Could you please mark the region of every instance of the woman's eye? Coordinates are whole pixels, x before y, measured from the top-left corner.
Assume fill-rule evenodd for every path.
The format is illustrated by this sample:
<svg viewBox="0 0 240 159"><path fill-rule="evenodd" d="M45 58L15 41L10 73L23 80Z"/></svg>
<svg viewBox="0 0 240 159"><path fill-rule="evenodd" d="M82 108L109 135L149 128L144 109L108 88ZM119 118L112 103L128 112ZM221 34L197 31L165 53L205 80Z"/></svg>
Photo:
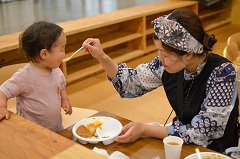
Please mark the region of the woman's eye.
<svg viewBox="0 0 240 159"><path fill-rule="evenodd" d="M166 58L167 58L167 56L162 54L163 57Z"/></svg>

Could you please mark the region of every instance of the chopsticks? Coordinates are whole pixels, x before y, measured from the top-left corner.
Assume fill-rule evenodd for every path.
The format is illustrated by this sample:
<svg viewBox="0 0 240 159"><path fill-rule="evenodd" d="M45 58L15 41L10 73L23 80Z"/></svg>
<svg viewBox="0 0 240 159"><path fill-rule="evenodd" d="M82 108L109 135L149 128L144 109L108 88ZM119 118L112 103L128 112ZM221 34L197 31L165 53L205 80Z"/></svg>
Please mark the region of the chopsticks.
<svg viewBox="0 0 240 159"><path fill-rule="evenodd" d="M62 62L66 62L70 60L73 56L84 48L83 46L81 47L70 56L62 60ZM91 41L89 41L89 44L91 44Z"/></svg>
<svg viewBox="0 0 240 159"><path fill-rule="evenodd" d="M200 152L198 148L196 148L195 151L198 159L202 159L201 154L200 156Z"/></svg>

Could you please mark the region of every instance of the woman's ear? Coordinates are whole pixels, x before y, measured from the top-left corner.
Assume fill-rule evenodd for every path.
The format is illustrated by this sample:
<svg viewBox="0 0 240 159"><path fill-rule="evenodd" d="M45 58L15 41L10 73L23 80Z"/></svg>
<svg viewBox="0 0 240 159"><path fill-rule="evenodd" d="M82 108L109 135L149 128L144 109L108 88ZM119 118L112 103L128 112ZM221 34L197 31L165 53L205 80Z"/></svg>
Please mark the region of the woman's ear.
<svg viewBox="0 0 240 159"><path fill-rule="evenodd" d="M193 53L188 53L184 55L186 60L188 60L192 59L193 55Z"/></svg>
<svg viewBox="0 0 240 159"><path fill-rule="evenodd" d="M46 59L48 51L46 50L48 49L42 49L40 52L40 56L42 60L43 58L43 60Z"/></svg>

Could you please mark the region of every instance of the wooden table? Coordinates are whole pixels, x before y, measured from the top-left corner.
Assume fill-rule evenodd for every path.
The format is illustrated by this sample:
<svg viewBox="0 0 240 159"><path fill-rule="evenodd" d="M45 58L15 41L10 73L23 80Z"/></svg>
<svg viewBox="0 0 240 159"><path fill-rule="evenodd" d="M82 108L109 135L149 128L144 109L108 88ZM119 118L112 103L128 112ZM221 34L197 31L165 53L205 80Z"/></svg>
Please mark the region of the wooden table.
<svg viewBox="0 0 240 159"><path fill-rule="evenodd" d="M79 158L90 159L94 158L101 159L106 159L105 157L94 152L81 145L66 138L45 128L13 113L12 112L9 120L4 119L0 121L0 159L44 159L48 158L59 159L74 159Z"/></svg>
<svg viewBox="0 0 240 159"><path fill-rule="evenodd" d="M161 139L151 138L146 137L148 138L141 138L139 139L135 142L127 144L123 144L115 143L115 142L109 145L103 145L101 141L97 144L90 144L82 145L92 150L95 147L105 149L110 154L116 150L121 152L130 157L130 159L151 159L158 156L162 159L165 159L164 147L163 143ZM195 153L195 148L200 148L198 149L202 152L214 152L212 150L195 145L190 145L184 144L182 149L181 158L182 159L187 156L193 153ZM106 116L114 118L118 120L122 123L123 126L132 121L126 119L107 112L99 112L93 115L94 116ZM73 126L70 127L60 132L59 134L73 140L73 136L71 131ZM80 144L77 140L76 142Z"/></svg>

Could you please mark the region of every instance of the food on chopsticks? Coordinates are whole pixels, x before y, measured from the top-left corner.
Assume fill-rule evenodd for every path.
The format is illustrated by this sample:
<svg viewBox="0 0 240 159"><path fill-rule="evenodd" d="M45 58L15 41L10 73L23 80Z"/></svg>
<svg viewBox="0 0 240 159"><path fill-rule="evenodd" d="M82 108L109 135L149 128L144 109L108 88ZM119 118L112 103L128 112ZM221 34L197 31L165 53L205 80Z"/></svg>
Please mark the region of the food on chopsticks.
<svg viewBox="0 0 240 159"><path fill-rule="evenodd" d="M209 156L202 157L202 159L225 159L225 157L213 154Z"/></svg>
<svg viewBox="0 0 240 159"><path fill-rule="evenodd" d="M96 121L90 123L86 125L80 125L77 130L76 133L80 136L86 138L95 139L99 138L98 137L96 133L97 128L100 128L101 130L101 124L102 126L103 122L98 120L94 120Z"/></svg>

